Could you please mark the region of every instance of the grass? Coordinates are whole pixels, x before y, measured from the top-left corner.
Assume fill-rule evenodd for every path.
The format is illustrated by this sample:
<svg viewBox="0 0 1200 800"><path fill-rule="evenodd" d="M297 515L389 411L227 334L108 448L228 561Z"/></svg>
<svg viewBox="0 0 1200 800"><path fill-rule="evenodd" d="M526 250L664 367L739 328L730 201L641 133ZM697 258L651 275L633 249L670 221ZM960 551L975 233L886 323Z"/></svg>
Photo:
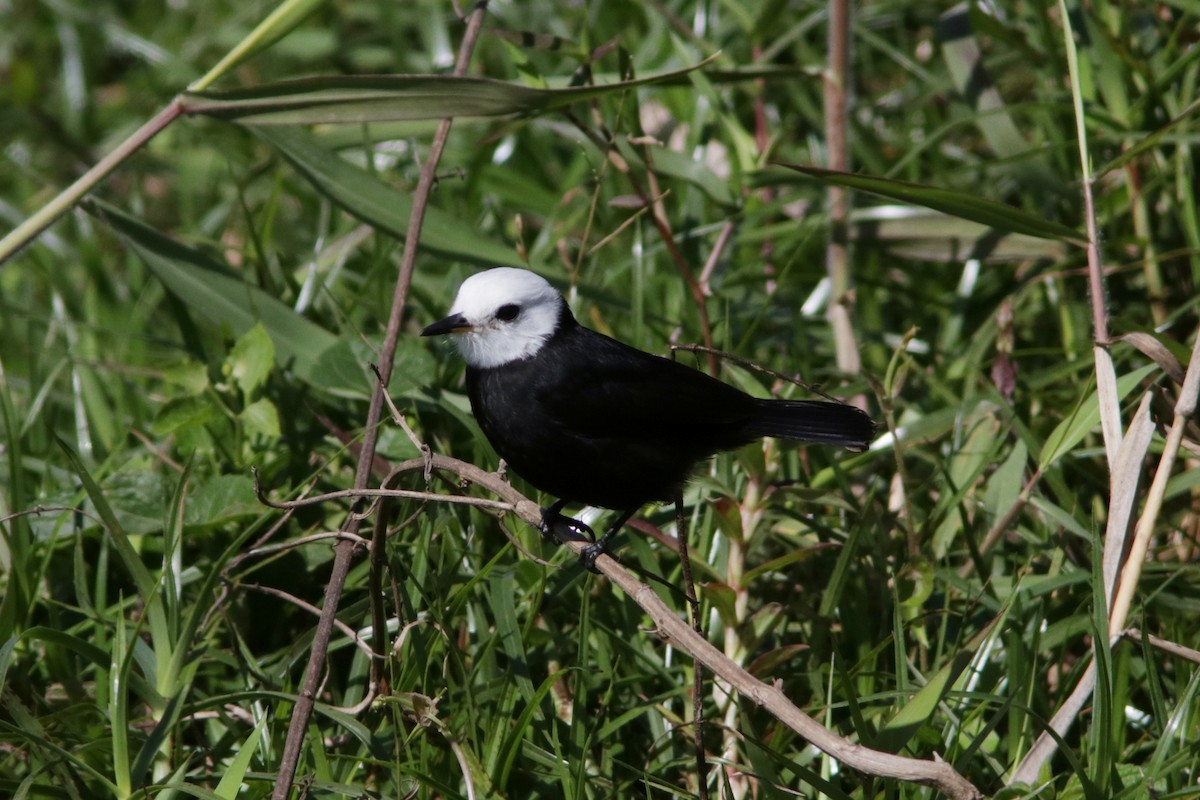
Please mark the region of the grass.
<svg viewBox="0 0 1200 800"><path fill-rule="evenodd" d="M334 558L329 537L362 510L388 533L383 553L353 557L296 782L311 797L666 797L699 795L691 728L692 663L624 592L588 574L518 519L463 505L397 499L387 512L336 499L280 511L256 499L251 467L273 501L352 488L410 210L438 116L521 107L521 115L457 117L442 156L397 344L389 395L431 449L493 470L497 460L466 410L458 357L415 333L445 312L461 278L490 263L528 264L557 282L585 323L652 352L704 341L842 397L864 396L883 438L866 454L766 444L716 458L684 498L708 641L842 736L870 747L949 763L982 791L1004 797L1196 797L1200 755L1195 440L1189 429L1200 232L1195 204L1196 13L1185 4L972 8L958 17L909 1L855 8L846 154L854 180L814 172L831 162L823 100L827 7L818 4L524 4L491 8L469 72L507 83L428 95L401 78L367 101L340 83L333 118L370 121L330 125L309 101L251 122L230 104L200 113L194 82L275 101L280 80L309 76L448 74L464 30L446 3L298 4L256 32L272 7L217 2L148 11L54 2L9 15L0 40L1 215L12 230L163 110L161 129L57 222L0 267L0 588L0 793L17 797L264 797L273 791ZM704 699L712 796L926 797L931 788L849 770L711 679ZM853 288L842 332L827 319L827 246L844 223ZM654 537L626 530L621 561L679 585L678 557ZM728 362L721 377L756 393L806 397L804 390ZM379 471L420 452L386 416L378 434ZM1044 761L1027 757L1074 691L1079 708ZM857 189L845 223L825 210L834 181ZM673 509L646 508L642 525L673 532ZM581 99L563 89L636 80ZM488 495L435 476L430 491ZM237 63L221 62L242 41L262 48ZM861 357L861 373L836 368L848 346ZM1117 571L1121 551L1144 545L1146 556ZM388 626L383 647L369 632L381 612ZM1091 303L1088 283L1102 281L1106 303ZM683 618L682 596L659 592ZM511 31L561 36L524 42Z"/></svg>

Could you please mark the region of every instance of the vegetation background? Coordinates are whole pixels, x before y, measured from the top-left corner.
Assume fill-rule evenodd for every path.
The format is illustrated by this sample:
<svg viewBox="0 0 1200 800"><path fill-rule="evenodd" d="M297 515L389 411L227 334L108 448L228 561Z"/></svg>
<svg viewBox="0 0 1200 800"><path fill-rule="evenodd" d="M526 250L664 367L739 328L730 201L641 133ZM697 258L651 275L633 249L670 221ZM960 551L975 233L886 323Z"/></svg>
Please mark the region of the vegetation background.
<svg viewBox="0 0 1200 800"><path fill-rule="evenodd" d="M466 410L460 362L447 346L415 335L445 312L462 277L493 263L527 264L558 282L585 323L654 353L673 343L706 343L865 404L882 424L879 442L864 455L764 443L716 459L685 498L708 639L844 737L875 748L949 762L983 791L1014 797L1200 797L1198 478L1184 375L1196 334L1200 239L1195 192L1200 9L1190 2L935 5L895 0L851 8L847 82L829 71L837 1L492 3L468 72L508 83L430 92L404 82L320 116L313 95L257 118L199 97L58 222L0 266L0 565L0 794L13 797L264 797L272 791L331 563L330 538L356 510L345 497L280 512L255 499L251 467L275 500L351 487L412 195L439 116L455 115L405 310L389 393L422 442L492 470L497 461ZM692 661L656 636L638 605L523 526L475 506L398 501L381 565L389 634L381 683L371 678L370 558L354 561L298 770L303 797L674 797L700 792L690 730ZM0 216L12 230L221 62L216 89L253 87L249 99L278 100L276 81L311 76L449 73L465 26L445 1L286 3L244 59L221 61L274 10L270 2L48 0L0 4ZM849 771L716 682L705 693L710 790L719 797L927 797L931 789ZM679 560L668 541L626 532L621 560L679 585ZM1090 673L1096 680L1053 756L1018 770L1052 717ZM753 392L805 396L798 387L726 361L719 374ZM843 216L834 179L778 165L838 166L868 177ZM669 77L584 98L513 90ZM379 468L419 453L399 426L383 423ZM642 532L672 531L673 511L646 509ZM1119 580L1101 554L1135 551ZM1106 284L1107 304L1089 301L1089 280ZM430 490L482 494L436 478ZM1133 599L1121 614L1114 583Z"/></svg>

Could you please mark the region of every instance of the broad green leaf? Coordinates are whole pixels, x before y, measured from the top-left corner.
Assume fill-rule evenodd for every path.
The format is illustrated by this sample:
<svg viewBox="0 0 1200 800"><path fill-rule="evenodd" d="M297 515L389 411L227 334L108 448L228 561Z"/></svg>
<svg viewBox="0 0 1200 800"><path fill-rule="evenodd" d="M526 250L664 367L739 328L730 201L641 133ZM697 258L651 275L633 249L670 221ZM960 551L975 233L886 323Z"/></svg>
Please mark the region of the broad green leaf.
<svg viewBox="0 0 1200 800"><path fill-rule="evenodd" d="M702 585L702 593L705 600L711 604L722 620L723 624L733 626L737 624L737 615L735 606L736 594L728 584L716 581L712 581Z"/></svg>
<svg viewBox="0 0 1200 800"><path fill-rule="evenodd" d="M157 436L162 437L173 434L183 429L203 425L218 414L218 409L212 399L202 396L181 398L169 401L160 409L151 426L151 431Z"/></svg>
<svg viewBox="0 0 1200 800"><path fill-rule="evenodd" d="M279 415L275 405L268 399L262 398L248 406L239 413L238 417L244 427L246 435L250 437L261 436L271 440L277 440L281 435Z"/></svg>
<svg viewBox="0 0 1200 800"><path fill-rule="evenodd" d="M967 193L923 184L794 164L780 163L777 165L817 179L826 183L867 192L892 199L929 208L996 228L1046 239L1054 239L1080 244L1084 239L1082 234L1068 227L1006 204Z"/></svg>
<svg viewBox="0 0 1200 800"><path fill-rule="evenodd" d="M262 513L263 508L256 498L252 481L244 475L221 475L207 479L188 500L184 510L184 523L189 529L212 526L235 519Z"/></svg>
<svg viewBox="0 0 1200 800"><path fill-rule="evenodd" d="M336 394L360 396L369 392L369 380L364 376L361 383L349 384L328 380L331 375L364 374L360 364L332 364L327 362L346 358L349 351L340 348L341 340L333 334L299 315L276 298L227 272L206 254L170 239L136 219L106 204L94 202L90 208L129 243L166 287L188 306L218 325L226 325L240 335L260 323L276 345L276 359L280 366L291 369L308 383Z"/></svg>
<svg viewBox="0 0 1200 800"><path fill-rule="evenodd" d="M203 363L189 359L171 365L164 369L163 376L168 382L180 386L187 395L197 395L209 387L209 379L207 369Z"/></svg>
<svg viewBox="0 0 1200 800"><path fill-rule="evenodd" d="M202 114L254 125L350 124L390 121L474 117L530 116L580 102L682 76L711 62L712 57L691 67L637 79L595 86L576 86L561 88L539 88L493 79L469 76L429 75L340 76L294 79L229 91L186 92L180 99L184 113Z"/></svg>
<svg viewBox="0 0 1200 800"><path fill-rule="evenodd" d="M159 534L163 528L163 510L169 501L169 489L160 471L135 467L109 476L103 482L103 490L113 513L127 535Z"/></svg>
<svg viewBox="0 0 1200 800"><path fill-rule="evenodd" d="M1023 440L1017 439L1013 445L1011 452L1005 460L989 477L984 495L984 506L987 511L989 524L998 519L1017 501L1023 488L1026 463L1028 459L1027 446Z"/></svg>
<svg viewBox="0 0 1200 800"><path fill-rule="evenodd" d="M283 155L316 189L355 217L401 240L406 236L408 221L412 211L412 197L392 187L373 175L355 166L320 144L310 133L297 129L255 128L256 135ZM426 209L420 242L422 247L447 259L472 262L489 266L500 264L520 264L521 259L515 250L481 235L471 226L434 207Z"/></svg>
<svg viewBox="0 0 1200 800"><path fill-rule="evenodd" d="M249 397L266 381L275 360L275 347L261 322L240 336L226 359L226 367L240 389L244 397Z"/></svg>

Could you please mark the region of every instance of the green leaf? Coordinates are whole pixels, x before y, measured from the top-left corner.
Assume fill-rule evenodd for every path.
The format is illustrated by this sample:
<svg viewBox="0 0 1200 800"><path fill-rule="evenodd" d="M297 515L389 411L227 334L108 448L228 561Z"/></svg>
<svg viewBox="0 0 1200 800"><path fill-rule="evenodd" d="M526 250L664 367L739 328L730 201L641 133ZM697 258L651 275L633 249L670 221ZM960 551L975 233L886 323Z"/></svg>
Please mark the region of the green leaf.
<svg viewBox="0 0 1200 800"><path fill-rule="evenodd" d="M412 212L412 197L392 187L375 176L355 166L320 144L314 137L303 130L257 128L253 131L265 142L282 154L316 189L352 215L400 240L406 237L408 220ZM492 266L498 264L518 264L523 261L515 251L480 234L471 226L434 207L428 207L421 233L421 247L443 258Z"/></svg>
<svg viewBox="0 0 1200 800"><path fill-rule="evenodd" d="M104 529L141 596L156 612L160 607L155 603L151 603L151 599L156 593L156 582L129 540L105 494L91 473L82 462L73 448L57 435L52 436L65 456L68 468L78 477L103 524Z"/></svg>
<svg viewBox="0 0 1200 800"><path fill-rule="evenodd" d="M204 482L188 500L184 510L184 521L187 528L214 526L232 520L262 513L262 507L258 502L250 479L241 475L224 475L213 477Z"/></svg>
<svg viewBox="0 0 1200 800"><path fill-rule="evenodd" d="M918 260L946 261L958 264L966 257L977 258L987 263L1024 261L1033 259L1062 260L1068 250L1061 241L1012 233L999 236L994 228L927 208L908 205L885 204L854 209L851 213L851 237L858 242L883 242L891 253Z"/></svg>
<svg viewBox="0 0 1200 800"><path fill-rule="evenodd" d="M898 752L919 731L921 727L935 712L939 703L954 689L964 671L987 641L1004 627L1004 622L1011 611L1018 593L1014 590L997 615L980 630L933 675L928 681L884 726L871 746L889 752Z"/></svg>
<svg viewBox="0 0 1200 800"><path fill-rule="evenodd" d="M187 395L196 395L208 388L209 384L208 372L204 364L190 359L168 366L164 371L163 378L173 384L180 386Z"/></svg>
<svg viewBox="0 0 1200 800"><path fill-rule="evenodd" d="M998 519L1017 501L1023 488L1025 468L1028 457L1027 446L1023 440L1018 439L1013 445L1011 452L1002 464L989 476L984 497L984 506L987 511L990 523Z"/></svg>
<svg viewBox="0 0 1200 800"><path fill-rule="evenodd" d="M923 184L825 169L795 164L779 163L777 165L817 179L825 183L868 192L891 199L922 206L1003 230L1049 239L1055 239L1078 244L1085 240L1082 234L1070 228L1006 204L967 193Z"/></svg>
<svg viewBox="0 0 1200 800"><path fill-rule="evenodd" d="M134 469L113 474L104 481L103 489L114 514L127 535L159 534L163 528L163 510L169 500L169 490L161 472L155 470Z"/></svg>
<svg viewBox="0 0 1200 800"><path fill-rule="evenodd" d="M1017 156L1031 149L1007 110L1003 99L984 65L980 45L970 26L969 4L957 4L939 18L938 29L942 53L949 74L959 94L972 105L977 113L976 123L995 154L1001 158Z"/></svg>
<svg viewBox="0 0 1200 800"><path fill-rule="evenodd" d="M270 373L275 357L275 346L260 321L239 338L226 359L226 368L241 390L244 397L249 397L263 384Z"/></svg>
<svg viewBox="0 0 1200 800"><path fill-rule="evenodd" d="M704 161L665 147L653 145L644 149L630 144L628 137L617 137L616 144L621 154L627 161L641 169L649 168L643 158L643 154L649 154L654 171L665 176L677 178L693 184L715 202L725 206L737 206L737 200L730 191L728 181L722 179L713 172Z"/></svg>
<svg viewBox="0 0 1200 800"><path fill-rule="evenodd" d="M348 384L327 378L363 373L362 365L340 363L348 354L338 337L298 314L273 296L230 274L206 254L175 241L112 206L93 200L89 207L128 242L166 287L188 306L218 325L227 325L239 336L260 323L276 345L276 359L280 366L290 369L310 384L339 395L362 396L369 391L369 379Z"/></svg>
<svg viewBox="0 0 1200 800"><path fill-rule="evenodd" d="M908 558L896 575L895 580L900 601L907 609L920 609L933 593L936 584L934 565L929 559L918 556Z"/></svg>
<svg viewBox="0 0 1200 800"><path fill-rule="evenodd" d="M156 436L163 437L187 428L192 428L204 425L218 414L218 410L213 401L205 396L181 398L167 402L159 411L151 426L151 430Z"/></svg>
<svg viewBox="0 0 1200 800"><path fill-rule="evenodd" d="M872 747L889 752L898 752L936 711L937 705L952 687L955 681L975 656L973 650L965 649L958 652L932 676L928 683L917 692L881 730Z"/></svg>
<svg viewBox="0 0 1200 800"><path fill-rule="evenodd" d="M185 92L180 99L183 112L237 120L243 124L262 125L340 124L471 117L529 116L639 87L678 78L709 63L715 56L683 69L606 85L541 88L481 77L444 75L401 75L317 77L282 81L231 91Z"/></svg>
<svg viewBox="0 0 1200 800"><path fill-rule="evenodd" d="M1098 393L1094 389L1089 394L1072 413L1065 417L1047 438L1043 446L1039 460L1039 469L1044 470L1068 452L1087 435L1095 430L1099 424L1100 418ZM1118 399L1122 399L1147 376L1158 369L1157 364L1148 364L1121 377L1117 382L1117 391Z"/></svg>
<svg viewBox="0 0 1200 800"><path fill-rule="evenodd" d="M322 4L322 0L283 0L255 29L232 49L205 75L192 86L198 89L209 86L213 82L232 70L235 66L274 43L290 32Z"/></svg>
<svg viewBox="0 0 1200 800"><path fill-rule="evenodd" d="M216 795L227 800L235 800L240 792L245 777L263 734L269 715L264 715L246 740L236 751L236 755L226 768L224 774L214 791Z"/></svg>
<svg viewBox="0 0 1200 800"><path fill-rule="evenodd" d="M277 440L281 435L281 431L278 412L274 404L265 397L248 406L239 413L238 417L244 427L246 435L250 437L261 436L271 440Z"/></svg>
<svg viewBox="0 0 1200 800"><path fill-rule="evenodd" d="M1191 103L1182 111L1165 124L1138 141L1115 158L1098 168L1094 172L1093 179L1097 180L1108 173L1122 167L1159 146L1170 132L1200 110L1200 98Z"/></svg>

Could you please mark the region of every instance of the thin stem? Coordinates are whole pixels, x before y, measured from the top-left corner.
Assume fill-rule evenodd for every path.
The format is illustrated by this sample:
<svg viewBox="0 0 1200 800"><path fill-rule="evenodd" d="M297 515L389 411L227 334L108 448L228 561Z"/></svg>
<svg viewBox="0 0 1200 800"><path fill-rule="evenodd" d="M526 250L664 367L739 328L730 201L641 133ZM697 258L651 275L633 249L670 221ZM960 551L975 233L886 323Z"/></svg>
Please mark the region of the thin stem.
<svg viewBox="0 0 1200 800"><path fill-rule="evenodd" d="M685 591L692 628L698 635L703 636L700 605L696 592L692 574L687 537L686 518L682 490L675 497L677 545L681 563ZM693 670L693 738L696 754L698 777L698 796L703 800L707 800L708 796L707 778L708 772L706 753L703 734L704 725L703 708L704 678L704 668L698 661L694 661Z"/></svg>
<svg viewBox="0 0 1200 800"><path fill-rule="evenodd" d="M833 330L838 368L846 374L858 374L861 370L861 361L852 323L853 300L848 235L850 200L848 190L831 184L827 190L829 222L829 239L826 250L826 271L831 284L831 297L827 318ZM824 105L827 163L830 169L844 172L850 170L846 131L850 101L851 0L829 0L828 59L824 79Z"/></svg>
<svg viewBox="0 0 1200 800"><path fill-rule="evenodd" d="M106 177L146 143L182 114L181 99L176 98L68 187L7 235L0 242L0 265L5 262L73 207Z"/></svg>
<svg viewBox="0 0 1200 800"><path fill-rule="evenodd" d="M365 433L355 475L355 490L365 489L371 476L386 388L392 370L404 310L415 264L417 246L430 194L436 178L436 170L450 130L451 120L445 119L439 124L413 196L413 206L406 234L400 275L395 287L392 306L380 355L380 379L375 385L369 407ZM348 572L353 545L340 541L335 548L334 563L302 688L294 706L284 750L272 796L274 800L287 800L295 774L304 737L313 708L316 688L326 657L335 617ZM479 0L468 19L455 70L456 75L464 75L488 6L486 0ZM363 517L351 513L344 529L346 533L357 534ZM376 536L371 546L382 548L387 545ZM376 631L377 636L386 636L385 631Z"/></svg>
<svg viewBox="0 0 1200 800"><path fill-rule="evenodd" d="M596 567L649 615L661 637L687 654L745 698L759 705L819 749L837 759L844 765L871 775L894 778L934 787L955 800L978 800L984 796L948 763L940 760L928 761L873 750L839 736L806 714L786 697L780 688L762 682L716 648L666 605L655 590L639 580L611 556L603 554L596 559ZM498 476L471 464L435 454L431 460L433 469L450 472L495 494L514 507L516 515L534 528L540 525L542 514L541 507ZM396 465L395 472L425 469L426 459L416 458ZM563 543L578 555L588 543L582 536L564 539Z"/></svg>

